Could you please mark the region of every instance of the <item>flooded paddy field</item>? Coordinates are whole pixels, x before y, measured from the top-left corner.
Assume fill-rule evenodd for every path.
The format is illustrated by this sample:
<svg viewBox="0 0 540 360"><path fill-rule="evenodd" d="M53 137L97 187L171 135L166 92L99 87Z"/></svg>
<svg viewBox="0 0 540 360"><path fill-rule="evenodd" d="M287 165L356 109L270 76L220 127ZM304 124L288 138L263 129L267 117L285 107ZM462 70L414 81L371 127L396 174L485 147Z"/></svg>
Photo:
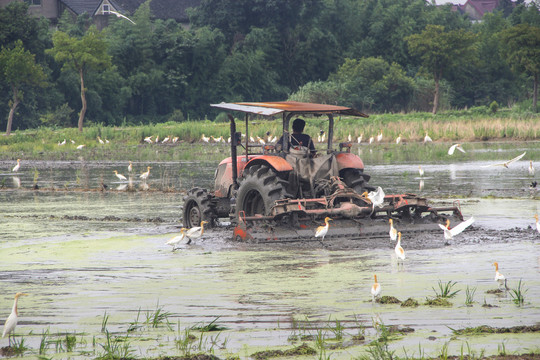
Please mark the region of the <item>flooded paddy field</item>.
<svg viewBox="0 0 540 360"><path fill-rule="evenodd" d="M387 193L417 192L437 203L459 202L465 218L475 216L476 223L445 247L442 233L403 238L406 260L398 265L390 239L342 240L328 236L328 248L315 241L306 246L237 243L231 240L231 230L225 226L207 231L203 238L174 252L164 243L180 230L183 193L193 186L211 187L216 162L170 162L136 163L131 188L118 188L129 183L116 179L113 169L127 176L127 162L29 162L18 175L20 186L10 171L12 162L0 162L0 320L8 317L16 291L30 294L19 299L20 318L15 339L28 347L22 358L87 359L114 353L143 358L186 355L202 352L224 358L233 357L246 359L261 351L288 350L305 344L316 353L302 356L300 349L294 357L348 359L368 355L374 341L386 334L385 329L402 331L389 333L388 348L400 357L437 357L446 351L448 355L468 355L539 352L538 332L464 335L454 331L486 325L497 328L538 325L540 320L540 234L536 232L534 218L540 204L536 190L529 185L536 179L527 172L530 159L540 171L540 163L527 156L510 167L482 167L497 160L456 159L445 162L420 163L412 161L391 165L365 165L372 178L370 183L382 186ZM370 289L376 273L384 295L393 296L403 301L411 297L420 303L416 308L372 302ZM446 307L425 305L426 299L435 297L440 284L455 283L451 291L459 291ZM495 293L495 260L512 290ZM501 159L509 159L522 152L522 148L504 150ZM513 301L520 281L524 302L519 306ZM145 183L137 176L151 166L151 175ZM222 330L203 332L201 328L212 323ZM8 345L8 339L0 339L0 349ZM423 177L418 175L418 164L426 171Z"/></svg>

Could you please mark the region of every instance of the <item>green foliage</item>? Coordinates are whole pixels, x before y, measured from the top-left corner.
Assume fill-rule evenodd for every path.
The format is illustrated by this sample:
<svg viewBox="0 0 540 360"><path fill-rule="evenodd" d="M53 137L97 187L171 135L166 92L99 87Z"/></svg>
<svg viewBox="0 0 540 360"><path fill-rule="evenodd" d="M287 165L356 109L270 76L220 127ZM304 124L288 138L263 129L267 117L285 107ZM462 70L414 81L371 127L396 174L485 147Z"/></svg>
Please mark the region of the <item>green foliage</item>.
<svg viewBox="0 0 540 360"><path fill-rule="evenodd" d="M529 289L524 289L523 286L521 278L516 289L512 289L510 290L510 294L514 303L519 306L524 304L524 295L527 291Z"/></svg>
<svg viewBox="0 0 540 360"><path fill-rule="evenodd" d="M44 126L60 127L72 127L72 119L73 109L71 109L67 103L65 103L55 110L55 111L42 115L40 119Z"/></svg>
<svg viewBox="0 0 540 360"><path fill-rule="evenodd" d="M443 298L451 298L455 297L460 290L452 291L452 288L458 283L450 281L444 284L439 279L438 284L439 290L438 292L435 288L431 288L435 291L436 297Z"/></svg>

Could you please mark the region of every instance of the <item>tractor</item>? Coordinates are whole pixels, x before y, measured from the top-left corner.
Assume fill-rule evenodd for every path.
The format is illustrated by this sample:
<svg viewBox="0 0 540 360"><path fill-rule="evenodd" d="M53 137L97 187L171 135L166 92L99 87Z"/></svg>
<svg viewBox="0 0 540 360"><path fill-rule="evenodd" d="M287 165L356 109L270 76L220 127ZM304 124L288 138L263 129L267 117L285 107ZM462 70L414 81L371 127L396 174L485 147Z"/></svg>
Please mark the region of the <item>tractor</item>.
<svg viewBox="0 0 540 360"><path fill-rule="evenodd" d="M436 223L443 223L451 216L463 220L458 206L432 208L425 199L412 194L385 195L381 189L369 185L370 176L364 172L364 164L361 158L351 152L352 142L341 142L336 150L333 142L334 116L368 117L368 115L349 107L288 101L278 102L254 102L214 104L210 106L227 111L230 122L230 150L231 156L221 161L216 170L213 191L197 187L189 190L184 200L183 213L183 227L198 226L203 219L213 226L217 225L219 218L229 218L233 228L233 238L240 241L262 242L267 241L294 241L313 239L313 227L326 217L330 217L335 221L328 236L359 237L387 232L388 219L392 218L404 231L406 226L433 230L438 229ZM292 117L311 117L325 116L329 119L324 148L314 154L304 147L292 145L289 127ZM282 135L277 142L251 141L249 133L250 118L256 117L274 117L282 115ZM237 132L236 121L231 112L244 113L245 133ZM383 193L379 201L374 201L373 195ZM238 148L243 148L243 153L239 154ZM450 211L450 215L441 212Z"/></svg>

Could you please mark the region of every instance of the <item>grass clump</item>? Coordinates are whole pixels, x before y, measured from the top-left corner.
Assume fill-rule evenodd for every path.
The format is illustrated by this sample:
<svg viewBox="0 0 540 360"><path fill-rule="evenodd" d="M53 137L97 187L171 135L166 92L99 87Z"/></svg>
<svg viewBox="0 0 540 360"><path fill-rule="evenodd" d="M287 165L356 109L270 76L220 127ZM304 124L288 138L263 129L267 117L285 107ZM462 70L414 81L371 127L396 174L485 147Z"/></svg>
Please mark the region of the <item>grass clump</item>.
<svg viewBox="0 0 540 360"><path fill-rule="evenodd" d="M418 301L412 298L408 298L408 299L401 303L401 307L418 307L419 305Z"/></svg>
<svg viewBox="0 0 540 360"><path fill-rule="evenodd" d="M516 305L521 306L524 302L524 294L528 291L522 287L522 281L521 278L516 289L512 289L510 290L510 294L513 300Z"/></svg>
<svg viewBox="0 0 540 360"><path fill-rule="evenodd" d="M386 295L377 299L376 302L383 304L400 304L401 302L400 300L393 296L386 296Z"/></svg>
<svg viewBox="0 0 540 360"><path fill-rule="evenodd" d="M437 298L451 298L455 297L460 290L452 291L452 288L458 283L456 282L449 281L446 283L444 285L440 279L438 283L439 290L438 292L435 288L431 288L433 289L435 293Z"/></svg>
<svg viewBox="0 0 540 360"><path fill-rule="evenodd" d="M317 354L317 351L306 344L304 342L303 344L294 348L285 350L286 351L278 350L269 350L257 352L249 356L257 360L264 360L269 358L278 357L287 357L298 356L313 355Z"/></svg>
<svg viewBox="0 0 540 360"><path fill-rule="evenodd" d="M451 307L454 305L448 300L449 299L438 297L430 299L428 297L425 302L424 305L432 306Z"/></svg>

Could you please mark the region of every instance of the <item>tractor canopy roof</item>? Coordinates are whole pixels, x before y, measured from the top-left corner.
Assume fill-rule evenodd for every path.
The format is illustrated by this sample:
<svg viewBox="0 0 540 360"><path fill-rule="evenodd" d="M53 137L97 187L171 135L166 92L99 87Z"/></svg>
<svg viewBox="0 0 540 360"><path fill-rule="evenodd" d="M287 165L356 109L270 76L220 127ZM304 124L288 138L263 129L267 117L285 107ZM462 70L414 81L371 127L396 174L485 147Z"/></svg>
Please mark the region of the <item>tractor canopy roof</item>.
<svg viewBox="0 0 540 360"><path fill-rule="evenodd" d="M270 116L282 113L305 114L312 114L316 115L329 114L338 114L362 117L367 117L369 116L355 109L347 107L341 106L322 104L309 103L290 101L282 101L278 102L250 102L228 103L211 104L212 107L261 115Z"/></svg>

